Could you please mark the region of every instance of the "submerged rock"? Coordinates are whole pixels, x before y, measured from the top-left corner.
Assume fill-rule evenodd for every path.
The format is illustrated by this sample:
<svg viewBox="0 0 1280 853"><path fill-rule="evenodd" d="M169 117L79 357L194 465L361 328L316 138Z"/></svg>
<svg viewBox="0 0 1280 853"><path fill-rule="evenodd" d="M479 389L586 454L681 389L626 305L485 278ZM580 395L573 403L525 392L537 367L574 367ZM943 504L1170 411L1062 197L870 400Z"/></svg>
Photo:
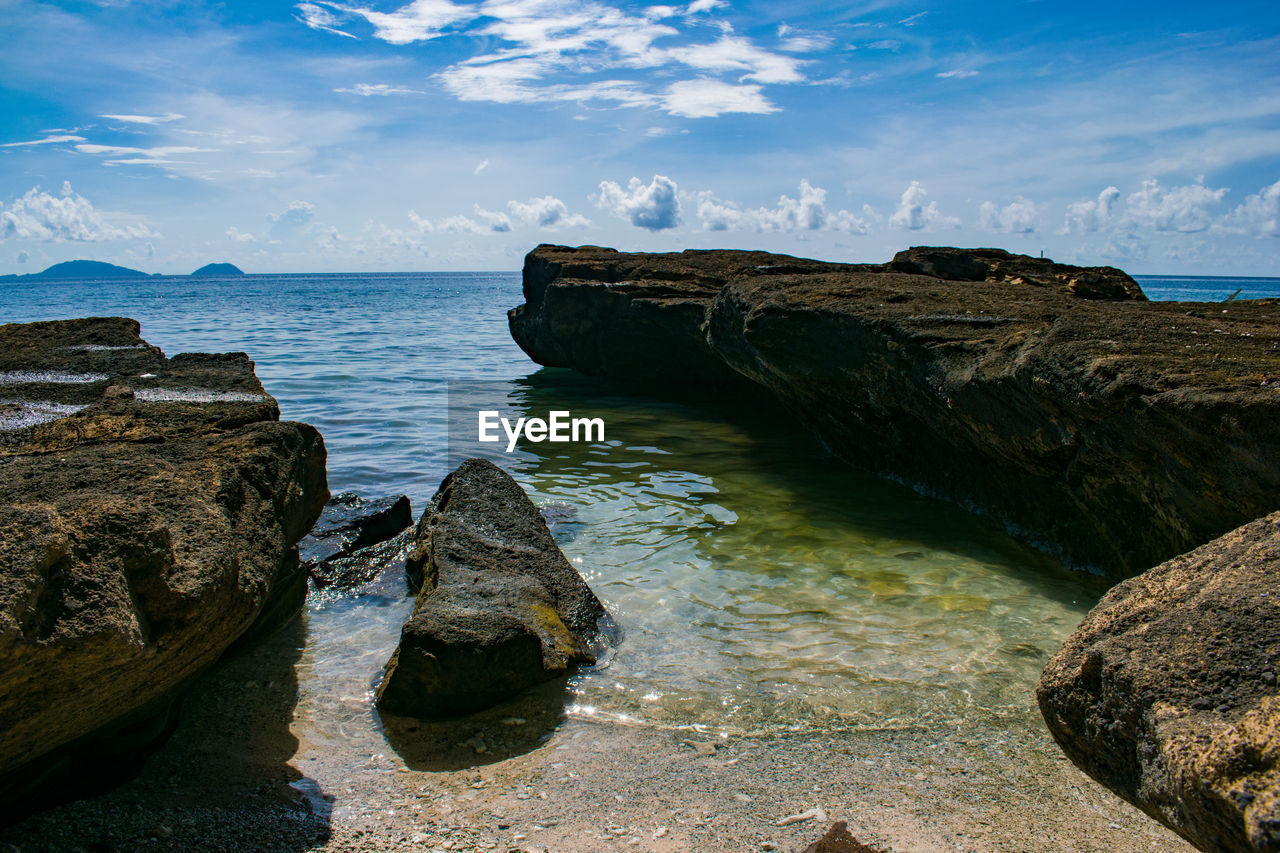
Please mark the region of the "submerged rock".
<svg viewBox="0 0 1280 853"><path fill-rule="evenodd" d="M1097 604L1045 670L1037 691L1040 708L1052 734L1070 758L1090 775L1205 851L1280 851L1280 564L1280 515L1278 511L1116 586Z"/></svg>
<svg viewBox="0 0 1280 853"><path fill-rule="evenodd" d="M307 590L295 545L315 521L327 497L324 444L316 430L304 424L281 423L275 401L263 391L245 354L166 356L140 339L137 322L121 318L94 319L0 326L0 394L13 409L44 415L0 422L0 769L0 824L53 799L68 799L134 771L171 730L178 698L185 684L237 641L278 625L298 611Z"/></svg>
<svg viewBox="0 0 1280 853"><path fill-rule="evenodd" d="M344 492L330 499L314 527L299 544L301 558L318 587L336 586L340 588L349 588L369 580L377 573L378 565L394 559L395 550L377 546L390 540L412 524L410 499L403 495L367 500L352 492Z"/></svg>
<svg viewBox="0 0 1280 853"><path fill-rule="evenodd" d="M488 461L469 458L448 476L416 526L407 568L420 588L414 613L403 627L400 643L389 662L376 700L380 709L393 714L430 718L457 716L489 707L538 683L566 674L575 666L596 663L602 626L610 619L602 605L556 545L539 510L510 476Z"/></svg>
<svg viewBox="0 0 1280 853"><path fill-rule="evenodd" d="M1079 268L990 249L913 248L884 265L833 264L759 252L695 251L667 254L623 254L606 248L543 246L527 255L524 270L524 303L508 313L512 337L536 362L623 380L766 389L818 433L835 452L857 464L997 519L1014 533L1074 565L1117 577L1130 576L1275 509L1280 487L1280 300L1208 304L1147 302L1133 279L1113 268Z"/></svg>

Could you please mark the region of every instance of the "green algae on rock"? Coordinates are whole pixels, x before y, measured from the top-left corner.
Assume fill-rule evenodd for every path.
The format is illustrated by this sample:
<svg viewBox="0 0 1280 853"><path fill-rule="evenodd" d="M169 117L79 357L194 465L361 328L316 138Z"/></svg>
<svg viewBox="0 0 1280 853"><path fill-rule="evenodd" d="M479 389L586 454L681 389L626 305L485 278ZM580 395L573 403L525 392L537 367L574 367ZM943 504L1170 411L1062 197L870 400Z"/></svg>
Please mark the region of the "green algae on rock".
<svg viewBox="0 0 1280 853"><path fill-rule="evenodd" d="M308 424L281 423L275 402L261 387L245 354L176 356L170 360L140 338L138 322L120 317L0 326L0 391L11 411L0 416L0 724L0 822L11 820L53 799L67 799L130 774L170 732L175 703L186 684L236 642L269 629L296 614L306 594L306 574L299 567L296 544L312 525L327 498L324 441Z"/></svg>
<svg viewBox="0 0 1280 853"><path fill-rule="evenodd" d="M694 251L666 254L623 254L610 249L543 245L527 255L524 270L524 303L508 313L512 337L537 362L628 381L763 387L790 409L840 455L863 467L992 517L1069 564L1119 578L1131 576L1273 510L1280 490L1280 300L1217 304L1148 302L1130 277L1113 268L1079 268L994 250L912 248L885 265L833 264L759 252Z"/></svg>
<svg viewBox="0 0 1280 853"><path fill-rule="evenodd" d="M388 664L377 698L379 709L396 715L430 718L458 716L492 706L539 683L567 674L574 666L596 664L601 631L610 624L607 612L555 543L539 510L510 476L488 461L469 458L447 476L416 527L407 565L411 577L420 587L414 612L403 628L400 643Z"/></svg>

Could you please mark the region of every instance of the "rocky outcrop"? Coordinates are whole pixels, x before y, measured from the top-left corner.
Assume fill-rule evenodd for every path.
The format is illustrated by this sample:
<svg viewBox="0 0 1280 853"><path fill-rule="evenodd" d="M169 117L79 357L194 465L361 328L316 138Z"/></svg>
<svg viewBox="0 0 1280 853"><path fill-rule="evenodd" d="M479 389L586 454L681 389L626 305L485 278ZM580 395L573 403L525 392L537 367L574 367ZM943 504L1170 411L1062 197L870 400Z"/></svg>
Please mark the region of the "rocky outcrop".
<svg viewBox="0 0 1280 853"><path fill-rule="evenodd" d="M67 798L137 768L148 750L167 736L182 687L238 640L278 624L298 611L307 588L295 545L312 526L327 498L323 439L308 425L280 422L276 402L263 391L245 354L166 356L140 339L137 322L121 318L96 319L0 326L0 662L0 822L19 816L48 797Z"/></svg>
<svg viewBox="0 0 1280 853"><path fill-rule="evenodd" d="M603 606L557 547L541 514L511 477L490 462L470 458L448 475L415 528L413 545L407 561L410 577L420 588L414 612L403 628L400 643L388 664L376 699L380 710L394 714L427 718L458 716L497 704L538 683L566 674L575 666L596 663L602 632L609 633L609 618Z"/></svg>
<svg viewBox="0 0 1280 853"><path fill-rule="evenodd" d="M367 500L352 492L345 492L330 499L314 527L299 544L300 557L318 588L334 586L340 589L349 589L369 581L406 546L407 539L398 535L412 524L410 499L403 495Z"/></svg>
<svg viewBox="0 0 1280 853"><path fill-rule="evenodd" d="M1280 563L1280 511L1249 524L1114 587L1092 611L1045 670L1036 695L1052 735L1071 759L1097 780L1206 851L1280 851Z"/></svg>
<svg viewBox="0 0 1280 853"><path fill-rule="evenodd" d="M1273 300L1208 304L1147 302L1133 279L1112 268L1078 268L994 250L910 249L883 266L831 264L757 252L695 251L664 255L622 254L606 248L541 246L525 259L523 304L509 313L512 336L538 362L631 381L765 388L819 434L834 451L852 462L1000 520L1011 531L1074 565L1118 577L1131 576L1275 509L1280 489L1280 302Z"/></svg>

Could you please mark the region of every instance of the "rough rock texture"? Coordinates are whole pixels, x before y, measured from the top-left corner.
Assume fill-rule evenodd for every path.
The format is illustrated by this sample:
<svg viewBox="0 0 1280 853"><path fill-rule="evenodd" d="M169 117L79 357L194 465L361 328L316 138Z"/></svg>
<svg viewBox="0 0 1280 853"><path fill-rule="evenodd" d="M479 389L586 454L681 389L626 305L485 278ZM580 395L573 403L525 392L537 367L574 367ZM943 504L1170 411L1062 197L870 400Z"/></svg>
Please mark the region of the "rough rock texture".
<svg viewBox="0 0 1280 853"><path fill-rule="evenodd" d="M822 837L804 849L803 853L885 853L881 849L871 847L861 843L849 832L845 821L836 821Z"/></svg>
<svg viewBox="0 0 1280 853"><path fill-rule="evenodd" d="M538 683L563 675L576 665L596 663L599 636L609 617L586 583L558 549L541 514L514 480L491 462L470 458L448 475L415 529L415 543L406 563L411 579L421 586L414 613L403 627L400 644L388 664L377 698L379 709L395 714L428 718L457 716L491 706Z"/></svg>
<svg viewBox="0 0 1280 853"><path fill-rule="evenodd" d="M0 326L0 687L0 823L52 797L64 798L138 767L148 748L167 737L176 699L185 683L248 633L266 630L298 611L307 587L295 545L315 521L327 497L323 439L308 425L279 422L276 402L263 391L245 354L176 356L170 359L141 340L135 320L95 319Z"/></svg>
<svg viewBox="0 0 1280 853"><path fill-rule="evenodd" d="M848 460L998 519L1015 533L1075 565L1118 577L1130 576L1275 509L1280 489L1280 302L1148 303L1133 280L1117 269L1072 267L995 250L910 249L883 266L831 264L757 252L691 251L673 254L622 254L609 249L541 246L526 257L524 299L509 315L512 336L537 362L628 380L737 386L748 381L769 390Z"/></svg>
<svg viewBox="0 0 1280 853"><path fill-rule="evenodd" d="M1280 554L1280 515L1278 511L1114 587L1087 617L1044 671L1037 693L1040 707L1051 732L1074 762L1109 788L1207 851L1280 851Z"/></svg>
<svg viewBox="0 0 1280 853"><path fill-rule="evenodd" d="M300 556L307 570L318 587L336 586L340 588L351 588L369 580L379 564L389 562L400 549L385 545L412 524L410 499L403 495L367 500L350 491L331 498L314 527L299 544Z"/></svg>

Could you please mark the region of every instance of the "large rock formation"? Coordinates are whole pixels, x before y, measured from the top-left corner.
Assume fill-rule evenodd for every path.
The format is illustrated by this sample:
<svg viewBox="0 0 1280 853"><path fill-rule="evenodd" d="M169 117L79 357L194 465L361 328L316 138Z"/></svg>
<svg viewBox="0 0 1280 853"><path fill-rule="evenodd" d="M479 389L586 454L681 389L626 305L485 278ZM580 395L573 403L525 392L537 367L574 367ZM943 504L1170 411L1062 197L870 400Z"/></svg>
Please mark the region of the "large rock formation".
<svg viewBox="0 0 1280 853"><path fill-rule="evenodd" d="M819 433L831 448L853 462L998 519L1015 533L1073 564L1118 577L1131 576L1276 508L1280 487L1280 303L1274 300L1209 304L1149 303L1131 278L1116 269L1072 267L995 250L910 249L884 265L839 265L756 252L698 251L658 255L622 254L609 249L541 246L526 257L523 304L509 312L512 337L539 363L628 380L764 387Z"/></svg>
<svg viewBox="0 0 1280 853"><path fill-rule="evenodd" d="M1047 667L1038 688L1038 702L1052 734L1075 763L1105 785L1206 851L1280 851L1280 552L1280 515L1278 511L1116 586L1088 616Z"/></svg>
<svg viewBox="0 0 1280 853"><path fill-rule="evenodd" d="M406 568L420 588L414 613L403 627L400 644L390 661L378 693L378 708L394 714L428 718L456 716L492 706L536 684L566 674L573 666L595 664L602 632L611 626L605 609L557 547L542 516L517 483L497 466L480 459L468 459L446 478L417 525Z"/></svg>
<svg viewBox="0 0 1280 853"><path fill-rule="evenodd" d="M65 798L137 768L149 748L166 738L182 686L250 631L264 631L297 612L306 593L306 574L300 568L295 545L312 526L327 498L324 445L317 431L305 424L281 423L275 401L263 391L245 354L166 356L140 339L138 322L119 317L0 326L0 691L0 823L20 815L49 796Z"/></svg>

